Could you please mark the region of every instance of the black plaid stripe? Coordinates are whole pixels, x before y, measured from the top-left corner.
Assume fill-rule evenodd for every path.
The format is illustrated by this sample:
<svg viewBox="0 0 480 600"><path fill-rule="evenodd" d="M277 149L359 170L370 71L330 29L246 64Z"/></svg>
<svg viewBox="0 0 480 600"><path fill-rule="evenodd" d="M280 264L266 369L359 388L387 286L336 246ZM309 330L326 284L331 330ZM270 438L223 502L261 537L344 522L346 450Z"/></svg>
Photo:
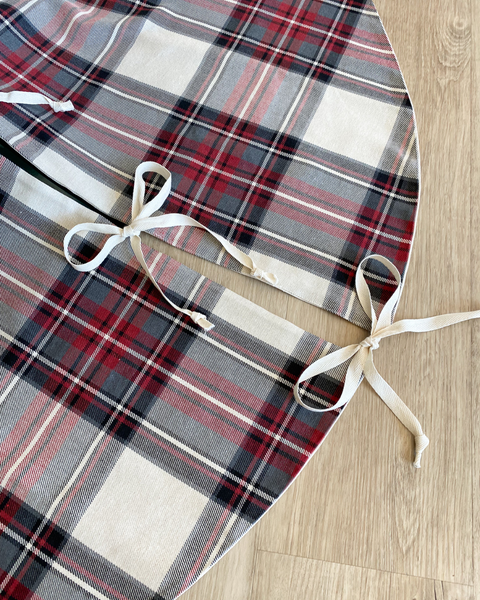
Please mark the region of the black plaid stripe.
<svg viewBox="0 0 480 600"><path fill-rule="evenodd" d="M64 271L47 296L30 317L29 321L18 334L16 340L0 355L0 362L12 373L22 373L22 377L38 389L46 392L89 422L125 443L129 441L169 380L168 372L174 370L180 359L195 339L197 333L190 328L175 328L160 315L151 315L148 322L149 333L133 338L131 331L143 298L149 297L152 287L141 272L132 270L111 258L98 270L102 278L80 275L68 266ZM136 375L160 340L162 348L157 371L145 375L138 383L134 394L126 396L128 389L133 385L127 374ZM71 312L77 320L61 315L82 285L82 293ZM130 282L122 293L112 289L112 281L119 278ZM138 356L126 353L116 342L132 347ZM139 299L131 304L128 292L139 292ZM58 321L62 322L51 337L49 327ZM118 410L118 396L126 398L122 411ZM104 310L96 313L104 303L108 305L110 313ZM51 369L58 359L61 370ZM119 320L117 316L126 310L125 318ZM82 380L79 384L72 383L77 376ZM28 368L24 369L25 359L30 361ZM93 329L84 328L87 322ZM93 357L100 346L101 351ZM110 339L105 342L105 333ZM137 285L144 285L140 291Z"/></svg>
<svg viewBox="0 0 480 600"><path fill-rule="evenodd" d="M62 550L69 539L68 533L47 519L37 511L12 493L4 490L0 495L0 521L4 528L0 540L0 571L5 576L0 578L3 583L7 576L9 580L2 593L2 597L11 600L23 600L29 597L35 592L49 570L51 564Z"/></svg>

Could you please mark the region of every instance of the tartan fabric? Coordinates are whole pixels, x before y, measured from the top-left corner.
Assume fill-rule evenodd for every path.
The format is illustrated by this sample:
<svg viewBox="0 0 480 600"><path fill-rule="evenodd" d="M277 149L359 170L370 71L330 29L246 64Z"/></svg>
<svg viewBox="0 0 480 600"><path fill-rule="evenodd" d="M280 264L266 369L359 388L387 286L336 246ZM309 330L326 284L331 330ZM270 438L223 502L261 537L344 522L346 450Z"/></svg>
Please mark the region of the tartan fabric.
<svg viewBox="0 0 480 600"><path fill-rule="evenodd" d="M292 397L292 386L307 363L336 347L294 326L150 248L156 238L144 236L149 266L177 303L203 311L216 327L206 334L166 304L139 267L128 244L119 245L97 270L82 275L70 267L63 256L62 241L66 230L80 221L106 221L0 158L0 549L0 595L10 600L148 600L171 600L187 589L257 522L305 466L341 412L317 414L299 406ZM345 373L341 370L315 378L302 392L311 403L329 406L339 398ZM89 233L73 250L78 259L87 260L97 250L99 240Z"/></svg>
<svg viewBox="0 0 480 600"><path fill-rule="evenodd" d="M126 222L130 212L131 174L143 160L157 160L173 173L173 192L164 210L187 213L246 251L263 269L277 273L281 289L367 328L369 323L356 298L353 285L356 267L366 254L377 253L389 258L405 277L413 237L419 188L417 137L412 107L397 61L371 0L192 0L104 1L19 0L0 4L0 90L41 91L58 100L72 100L76 110L71 113L54 113L45 107L0 104L0 136L45 173L109 215ZM224 254L216 242L198 230L178 230L153 232L167 242L232 269L240 270L238 263ZM394 290L381 271L371 273L377 280L373 298L381 304Z"/></svg>

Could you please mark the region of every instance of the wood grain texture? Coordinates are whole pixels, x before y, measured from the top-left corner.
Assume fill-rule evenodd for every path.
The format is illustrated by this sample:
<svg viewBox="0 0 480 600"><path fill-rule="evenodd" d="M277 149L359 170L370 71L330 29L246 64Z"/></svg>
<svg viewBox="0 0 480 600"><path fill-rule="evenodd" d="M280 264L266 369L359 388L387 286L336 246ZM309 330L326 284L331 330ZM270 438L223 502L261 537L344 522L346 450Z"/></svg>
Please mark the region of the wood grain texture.
<svg viewBox="0 0 480 600"><path fill-rule="evenodd" d="M183 598L266 600L313 599L471 600L480 594L480 324L470 322L437 332L419 335L409 334L383 341L375 357L377 367L418 417L431 441L419 470L412 469L412 438L367 385L362 385L350 405L302 474L253 530ZM376 5L400 63L415 110L419 133L422 174L421 205L411 263L397 319L476 309L480 303L480 0L376 0ZM273 289L170 248L167 253L274 313L322 337L345 346L365 336L357 327Z"/></svg>
<svg viewBox="0 0 480 600"><path fill-rule="evenodd" d="M251 596L257 557L257 551L256 530L254 529L247 534L216 564L212 567L188 590L181 596L183 600L214 600L218 599L239 600L248 600Z"/></svg>
<svg viewBox="0 0 480 600"><path fill-rule="evenodd" d="M334 563L259 551L252 593L252 600L298 600L317 600L321 598L333 598L337 600L367 599L372 600L473 600L473 587L457 584L445 584L437 580L414 577Z"/></svg>
<svg viewBox="0 0 480 600"><path fill-rule="evenodd" d="M471 218L470 225L473 243L471 249L471 274L470 279L472 300L477 303L480 298L480 247L479 243L480 221L480 36L477 32L480 21L480 2L472 0L472 22L475 33L472 40L472 48L471 75L472 79L471 148ZM473 543L474 583L475 597L480 599L480 371L478 367L480 363L480 323L475 323L472 329L472 353L471 357L472 389L472 414L473 498Z"/></svg>
<svg viewBox="0 0 480 600"><path fill-rule="evenodd" d="M411 468L412 438L366 385L362 386L347 411L293 488L287 502L278 503L260 525L260 549L465 584L473 582L472 530L471 343L472 324L465 325L419 336L412 334L384 341L375 356L376 366L417 415L432 441L419 472ZM385 0L376 2L404 72L416 112L422 157L422 200L413 254L398 317L418 317L473 308L471 301L470 160L471 126L471 49L470 4L468 0L405 1L401 5ZM288 526L278 531L277 525L289 521Z"/></svg>

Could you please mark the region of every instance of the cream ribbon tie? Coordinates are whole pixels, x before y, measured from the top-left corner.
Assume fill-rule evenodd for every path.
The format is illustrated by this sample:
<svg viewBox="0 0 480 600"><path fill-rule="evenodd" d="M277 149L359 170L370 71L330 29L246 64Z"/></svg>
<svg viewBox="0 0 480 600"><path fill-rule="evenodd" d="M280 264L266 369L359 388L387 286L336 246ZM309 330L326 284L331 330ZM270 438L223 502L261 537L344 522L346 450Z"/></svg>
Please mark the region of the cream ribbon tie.
<svg viewBox="0 0 480 600"><path fill-rule="evenodd" d="M356 291L362 307L371 320L371 334L360 343L347 346L322 357L307 367L302 373L294 387L294 398L302 406L313 412L326 412L341 408L349 402L364 377L383 401L414 436L415 440L415 452L414 467L419 468L422 454L429 442L418 420L391 387L379 374L374 364L373 353L379 346L379 342L384 338L407 332L425 332L439 329L468 320L480 318L480 310L461 313L455 313L420 319L409 319L393 322L395 309L401 293L401 277L396 267L387 259L380 255L373 254L363 259L358 266L355 281ZM330 370L350 360L341 396L335 404L327 408L316 408L304 403L300 393L300 385L306 381ZM384 306L377 319L369 288L364 276L366 260L375 259L383 264L394 277L398 287Z"/></svg>
<svg viewBox="0 0 480 600"><path fill-rule="evenodd" d="M49 105L55 113L60 112L66 112L75 110L72 101L59 101L53 100L43 94L37 92L15 91L10 92L0 92L0 102L15 104L40 105Z"/></svg>
<svg viewBox="0 0 480 600"><path fill-rule="evenodd" d="M142 231L183 226L190 226L205 230L218 240L225 250L245 267L250 270L252 276L274 285L278 282L275 275L259 269L251 258L220 235L200 223L191 217L180 213L172 213L155 216L151 215L160 209L171 191L171 174L167 169L155 162L148 161L141 164L136 168L132 201L132 219L130 223L122 228L115 225L92 223L85 223L74 226L66 235L64 239L64 251L66 259L72 267L79 271L84 272L93 270L99 266L116 246L129 239L134 253L150 280L170 306L179 312L189 316L194 322L207 332L215 326L201 313L180 307L168 299L154 278L147 264L142 249L140 235ZM94 258L85 263L79 264L73 262L68 249L72 236L82 232L95 232L110 235L101 249ZM165 182L158 194L148 203L144 204L145 190L145 182L142 176L148 172L153 172L163 176Z"/></svg>

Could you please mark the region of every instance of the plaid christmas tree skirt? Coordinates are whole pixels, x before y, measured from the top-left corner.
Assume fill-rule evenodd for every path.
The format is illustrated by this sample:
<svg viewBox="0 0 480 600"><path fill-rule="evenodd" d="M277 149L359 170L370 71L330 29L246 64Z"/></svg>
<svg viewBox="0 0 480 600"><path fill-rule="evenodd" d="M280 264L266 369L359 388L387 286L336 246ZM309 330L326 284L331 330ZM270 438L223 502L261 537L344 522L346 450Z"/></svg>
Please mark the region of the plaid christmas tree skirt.
<svg viewBox="0 0 480 600"><path fill-rule="evenodd" d="M174 600L220 559L265 513L295 479L322 442L364 377L415 437L415 467L429 442L418 421L374 368L373 354L381 339L408 331L424 332L480 317L480 311L393 323L407 271L414 234L419 188L417 133L412 108L397 61L371 0L218 0L104 1L21 0L0 4L0 137L34 166L84 200L81 206L0 157L0 596L13 600ZM266 282L371 331L362 342L340 349L259 307L159 252L158 239Z"/></svg>

